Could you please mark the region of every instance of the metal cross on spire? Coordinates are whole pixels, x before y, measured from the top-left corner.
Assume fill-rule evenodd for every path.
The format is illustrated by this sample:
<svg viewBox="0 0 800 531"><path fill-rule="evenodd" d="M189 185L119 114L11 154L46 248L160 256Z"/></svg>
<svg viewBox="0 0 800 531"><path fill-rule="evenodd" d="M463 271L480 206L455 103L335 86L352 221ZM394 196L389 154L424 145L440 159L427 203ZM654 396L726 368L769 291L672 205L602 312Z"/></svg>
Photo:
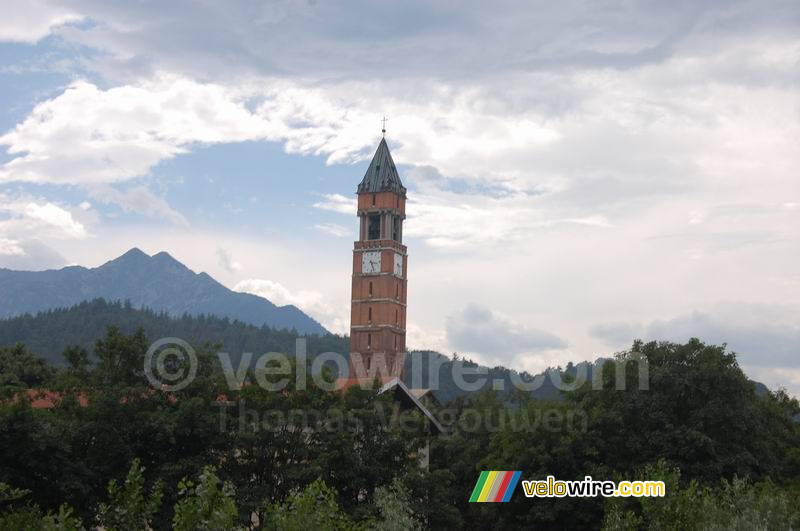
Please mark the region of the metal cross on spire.
<svg viewBox="0 0 800 531"><path fill-rule="evenodd" d="M386 129L385 127L387 119L384 114L384 116L382 120L383 127L382 125L382 133L385 138Z"/></svg>

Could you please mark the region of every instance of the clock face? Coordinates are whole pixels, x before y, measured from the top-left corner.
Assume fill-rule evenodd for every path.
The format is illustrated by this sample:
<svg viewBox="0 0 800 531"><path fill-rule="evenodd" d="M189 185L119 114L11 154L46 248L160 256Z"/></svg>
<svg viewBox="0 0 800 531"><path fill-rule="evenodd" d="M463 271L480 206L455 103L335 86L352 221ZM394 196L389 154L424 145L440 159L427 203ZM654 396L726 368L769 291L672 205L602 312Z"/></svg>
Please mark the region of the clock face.
<svg viewBox="0 0 800 531"><path fill-rule="evenodd" d="M381 269L381 253L372 251L373 252L366 252L362 253L362 273L367 274L372 274L379 273Z"/></svg>
<svg viewBox="0 0 800 531"><path fill-rule="evenodd" d="M403 273L403 256L398 253L394 253L394 274L402 277Z"/></svg>

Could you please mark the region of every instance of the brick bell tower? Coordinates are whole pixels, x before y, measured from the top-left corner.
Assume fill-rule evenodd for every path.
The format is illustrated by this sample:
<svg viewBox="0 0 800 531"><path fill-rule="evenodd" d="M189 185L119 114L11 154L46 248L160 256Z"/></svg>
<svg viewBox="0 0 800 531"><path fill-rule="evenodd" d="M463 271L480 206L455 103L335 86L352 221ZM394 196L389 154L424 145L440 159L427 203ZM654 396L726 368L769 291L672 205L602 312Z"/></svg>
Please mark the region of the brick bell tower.
<svg viewBox="0 0 800 531"><path fill-rule="evenodd" d="M357 212L360 222L359 239L354 243L353 260L349 378L376 377L384 382L393 378L402 378L405 357L407 274L407 248L402 244L403 224L405 217L406 190L400 179L385 139L382 138L363 179L357 188L358 206Z"/></svg>

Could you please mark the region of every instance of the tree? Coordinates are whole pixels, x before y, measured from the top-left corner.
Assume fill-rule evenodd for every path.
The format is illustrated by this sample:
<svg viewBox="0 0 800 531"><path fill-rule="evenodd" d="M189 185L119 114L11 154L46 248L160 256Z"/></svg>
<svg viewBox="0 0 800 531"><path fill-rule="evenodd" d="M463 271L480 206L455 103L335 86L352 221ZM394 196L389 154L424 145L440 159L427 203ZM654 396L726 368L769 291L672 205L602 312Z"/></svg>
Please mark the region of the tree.
<svg viewBox="0 0 800 531"><path fill-rule="evenodd" d="M231 483L221 481L215 472L214 467L208 466L203 469L196 483L185 478L178 484L180 498L174 509L173 526L176 531L184 531L233 529L238 512L234 499L234 489Z"/></svg>
<svg viewBox="0 0 800 531"><path fill-rule="evenodd" d="M270 530L281 531L305 531L311 529L322 529L334 531L346 531L362 529L366 526L360 526L351 521L338 504L335 490L327 486L321 479L317 479L302 490L295 490L283 503L267 503L262 513L264 516L263 527Z"/></svg>
<svg viewBox="0 0 800 531"><path fill-rule="evenodd" d="M161 505L162 495L162 488L160 483L156 483L147 497L145 491L144 469L140 464L139 459L134 459L124 482L121 486L114 479L109 483L108 490L109 502L101 504L99 508L99 519L103 527L111 531L136 531L150 527L152 518Z"/></svg>
<svg viewBox="0 0 800 531"><path fill-rule="evenodd" d="M374 502L380 516L378 522L371 527L378 531L412 531L422 529L418 517L412 509L410 494L408 490L399 479L395 478L390 486L383 486L376 489Z"/></svg>
<svg viewBox="0 0 800 531"><path fill-rule="evenodd" d="M0 397L9 397L23 389L40 387L52 377L54 370L42 359L29 352L21 342L9 347L0 347Z"/></svg>
<svg viewBox="0 0 800 531"><path fill-rule="evenodd" d="M725 346L706 345L696 338L684 344L661 342L635 342L632 349L617 356L616 364L635 364L643 358L649 366L649 390L638 389L638 370L627 368L625 390L615 389L615 364L605 364L602 375L603 390L595 391L588 385L566 396L575 406L588 412L590 437L597 445L598 458L618 472L632 472L637 468L664 458L688 478L711 482L737 475L756 479L769 476L777 479L785 476L782 464L787 449L798 445L800 438L797 424L792 422L789 406L774 403L774 397L757 397L753 385L739 368L735 354L726 352Z"/></svg>
<svg viewBox="0 0 800 531"><path fill-rule="evenodd" d="M610 531L631 531L639 529L662 530L672 529L691 530L743 530L796 529L800 523L800 514L792 497L769 482L753 484L742 478L735 478L731 481L724 479L712 486L701 486L697 481L681 482L680 469L669 467L663 459L655 464L647 465L637 472L633 479L642 480L660 480L665 482L665 497L653 497L607 498L603 529Z"/></svg>
<svg viewBox="0 0 800 531"><path fill-rule="evenodd" d="M97 340L95 347L95 353L98 359L98 363L94 373L96 383L103 386L140 386L144 383L143 360L149 345L143 329L141 328L129 336L122 333L118 327L109 325L105 338Z"/></svg>

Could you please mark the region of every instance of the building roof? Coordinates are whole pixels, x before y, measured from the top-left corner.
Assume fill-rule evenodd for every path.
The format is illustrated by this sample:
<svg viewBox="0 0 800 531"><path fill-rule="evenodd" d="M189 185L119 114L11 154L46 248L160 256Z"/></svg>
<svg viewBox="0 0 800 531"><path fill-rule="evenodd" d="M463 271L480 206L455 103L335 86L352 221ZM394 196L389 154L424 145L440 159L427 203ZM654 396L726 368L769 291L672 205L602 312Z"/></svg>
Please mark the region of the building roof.
<svg viewBox="0 0 800 531"><path fill-rule="evenodd" d="M358 186L357 193L375 193L388 191L404 195L406 190L401 181L387 144L384 137L382 138L364 177Z"/></svg>
<svg viewBox="0 0 800 531"><path fill-rule="evenodd" d="M372 389L375 384L376 378L379 382L380 386L378 390L378 394L391 393L395 399L403 403L408 407L413 407L420 411L427 420L429 430L433 433L438 434L445 433L446 429L441 425L437 419L425 405L420 401L420 397L424 396L430 390L424 389L409 389L398 377L366 378L354 378L341 379L336 382L340 392L344 392L351 387L358 386L364 390Z"/></svg>
<svg viewBox="0 0 800 531"><path fill-rule="evenodd" d="M431 412L415 395L419 394L419 390L411 390L398 378L394 378L383 385L378 393L390 392L394 392L395 399L402 402L406 402L409 406L414 407L421 412L428 422L428 425L431 432L437 434L445 433L445 429Z"/></svg>
<svg viewBox="0 0 800 531"><path fill-rule="evenodd" d="M439 403L438 399L432 389L422 388L411 388L410 391L416 398L422 400L423 398L428 397L438 403Z"/></svg>
<svg viewBox="0 0 800 531"><path fill-rule="evenodd" d="M30 402L32 409L53 409L66 395L60 392L43 389L26 389L25 393ZM74 395L79 405L83 407L88 406L89 400L85 393L79 393Z"/></svg>

